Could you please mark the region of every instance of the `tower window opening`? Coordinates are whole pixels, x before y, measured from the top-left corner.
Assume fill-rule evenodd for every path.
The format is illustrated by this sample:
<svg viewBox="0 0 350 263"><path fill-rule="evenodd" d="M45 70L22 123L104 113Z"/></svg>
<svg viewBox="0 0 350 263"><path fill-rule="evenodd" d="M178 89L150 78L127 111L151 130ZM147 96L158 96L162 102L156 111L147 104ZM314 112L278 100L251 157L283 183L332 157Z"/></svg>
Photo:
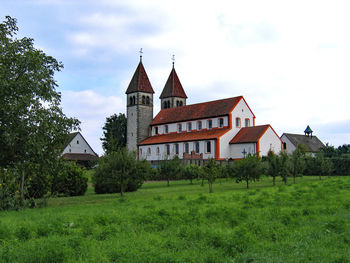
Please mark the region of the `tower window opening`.
<svg viewBox="0 0 350 263"><path fill-rule="evenodd" d="M148 95L146 98L146 104L149 105L150 103L150 99Z"/></svg>
<svg viewBox="0 0 350 263"><path fill-rule="evenodd" d="M142 96L142 104L145 104L145 100L146 100L145 96Z"/></svg>
<svg viewBox="0 0 350 263"><path fill-rule="evenodd" d="M183 102L181 100L179 103L179 106L183 106Z"/></svg>
<svg viewBox="0 0 350 263"><path fill-rule="evenodd" d="M170 101L167 101L167 108L170 108Z"/></svg>
<svg viewBox="0 0 350 263"><path fill-rule="evenodd" d="M128 104L133 105L133 98L131 96L129 100L130 100L130 103Z"/></svg>
<svg viewBox="0 0 350 263"><path fill-rule="evenodd" d="M163 104L164 104L164 109L167 109L167 102L165 100Z"/></svg>

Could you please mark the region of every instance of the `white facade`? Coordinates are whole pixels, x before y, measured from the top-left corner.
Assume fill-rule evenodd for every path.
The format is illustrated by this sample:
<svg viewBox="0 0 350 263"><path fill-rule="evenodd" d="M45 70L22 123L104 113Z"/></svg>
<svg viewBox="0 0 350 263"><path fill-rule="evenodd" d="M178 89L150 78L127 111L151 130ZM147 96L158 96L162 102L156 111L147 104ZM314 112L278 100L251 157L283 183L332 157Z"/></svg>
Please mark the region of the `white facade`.
<svg viewBox="0 0 350 263"><path fill-rule="evenodd" d="M230 158L235 159L239 159L243 158L249 154L253 155L256 154L257 144L255 143L244 143L240 144L231 144L230 147Z"/></svg>
<svg viewBox="0 0 350 263"><path fill-rule="evenodd" d="M280 139L276 133L275 133L271 127L269 127L260 139L259 142L259 152L260 156L266 156L270 150L277 154L279 154L282 150L282 143Z"/></svg>
<svg viewBox="0 0 350 263"><path fill-rule="evenodd" d="M283 134L281 137L282 142L285 144L285 148L284 151L289 154L291 154L295 151L296 147L287 137L287 136Z"/></svg>
<svg viewBox="0 0 350 263"><path fill-rule="evenodd" d="M80 133L78 132L73 138L67 145L64 149L62 153L62 155L67 154L65 153L85 154L89 154L96 155L96 154L89 145Z"/></svg>

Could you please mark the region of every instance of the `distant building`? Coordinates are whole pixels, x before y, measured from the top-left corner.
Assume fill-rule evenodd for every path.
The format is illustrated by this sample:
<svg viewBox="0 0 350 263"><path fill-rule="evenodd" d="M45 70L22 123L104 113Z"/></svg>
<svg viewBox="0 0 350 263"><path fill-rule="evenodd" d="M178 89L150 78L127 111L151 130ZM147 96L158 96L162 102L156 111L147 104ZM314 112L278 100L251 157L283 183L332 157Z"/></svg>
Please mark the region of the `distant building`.
<svg viewBox="0 0 350 263"><path fill-rule="evenodd" d="M85 165L90 161L94 161L98 160L98 155L96 154L80 132L76 132L69 134L68 138L63 150L62 155L64 159L72 161L76 161L78 163Z"/></svg>
<svg viewBox="0 0 350 263"><path fill-rule="evenodd" d="M325 146L317 137L317 136L312 135L313 131L311 129L308 125L304 132L304 135L300 134L296 134L284 133L282 134L281 139L283 143L283 150L289 154L293 153L299 144L304 144L307 148L307 152L311 153L315 153L319 151L319 149Z"/></svg>
<svg viewBox="0 0 350 263"><path fill-rule="evenodd" d="M279 153L282 149L282 143L279 137L270 125L255 126L255 116L245 99L241 96L195 104L186 105L187 96L184 90L173 65L171 72L160 96L161 104L161 110L153 119L153 96L154 92L141 60L126 91L127 99L127 148L131 151L137 151L139 158L154 161L169 159L177 156L181 159L206 159L213 158L217 160L234 159L240 159L250 154L267 155L269 150Z"/></svg>

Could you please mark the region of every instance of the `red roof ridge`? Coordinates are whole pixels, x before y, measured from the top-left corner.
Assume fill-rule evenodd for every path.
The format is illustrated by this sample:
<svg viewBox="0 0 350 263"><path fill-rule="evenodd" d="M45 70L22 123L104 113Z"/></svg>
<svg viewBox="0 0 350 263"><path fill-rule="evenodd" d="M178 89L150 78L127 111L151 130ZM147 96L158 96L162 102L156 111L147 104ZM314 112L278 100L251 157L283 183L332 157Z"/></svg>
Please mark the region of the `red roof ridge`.
<svg viewBox="0 0 350 263"><path fill-rule="evenodd" d="M232 139L229 143L230 144L249 143L253 143L258 141L263 135L267 130L267 129L271 127L272 128L270 124L265 124L267 125L262 125L246 127L241 128L239 131Z"/></svg>

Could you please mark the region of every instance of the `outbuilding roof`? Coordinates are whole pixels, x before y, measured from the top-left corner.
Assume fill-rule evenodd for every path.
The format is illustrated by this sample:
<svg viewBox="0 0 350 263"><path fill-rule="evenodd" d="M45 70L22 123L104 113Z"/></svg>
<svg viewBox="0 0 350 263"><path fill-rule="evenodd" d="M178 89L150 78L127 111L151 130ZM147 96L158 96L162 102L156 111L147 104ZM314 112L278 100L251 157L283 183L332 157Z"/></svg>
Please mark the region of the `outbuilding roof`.
<svg viewBox="0 0 350 263"><path fill-rule="evenodd" d="M229 129L215 129L211 130L208 130L193 132L174 133L162 135L158 135L149 137L140 143L139 145L145 145L160 144L167 143L182 142L189 141L204 140L215 139L226 133Z"/></svg>
<svg viewBox="0 0 350 263"><path fill-rule="evenodd" d="M153 126L162 124L178 122L201 119L216 117L228 115L236 106L243 97L241 96L212 101L184 106L166 109L161 110L154 119L151 124Z"/></svg>
<svg viewBox="0 0 350 263"><path fill-rule="evenodd" d="M309 136L298 134L283 133L281 137L284 135L289 139L292 144L296 147L300 144L303 144L307 146L309 152L317 152L320 148L324 147L324 144L315 136Z"/></svg>
<svg viewBox="0 0 350 263"><path fill-rule="evenodd" d="M258 142L258 141L270 126L271 125L262 125L258 126L246 127L240 129L240 130L230 142L230 144L250 143L254 143Z"/></svg>
<svg viewBox="0 0 350 263"><path fill-rule="evenodd" d="M126 94L137 92L154 93L154 91L150 82L147 74L143 65L141 61L140 62L137 67L128 87L126 91Z"/></svg>

